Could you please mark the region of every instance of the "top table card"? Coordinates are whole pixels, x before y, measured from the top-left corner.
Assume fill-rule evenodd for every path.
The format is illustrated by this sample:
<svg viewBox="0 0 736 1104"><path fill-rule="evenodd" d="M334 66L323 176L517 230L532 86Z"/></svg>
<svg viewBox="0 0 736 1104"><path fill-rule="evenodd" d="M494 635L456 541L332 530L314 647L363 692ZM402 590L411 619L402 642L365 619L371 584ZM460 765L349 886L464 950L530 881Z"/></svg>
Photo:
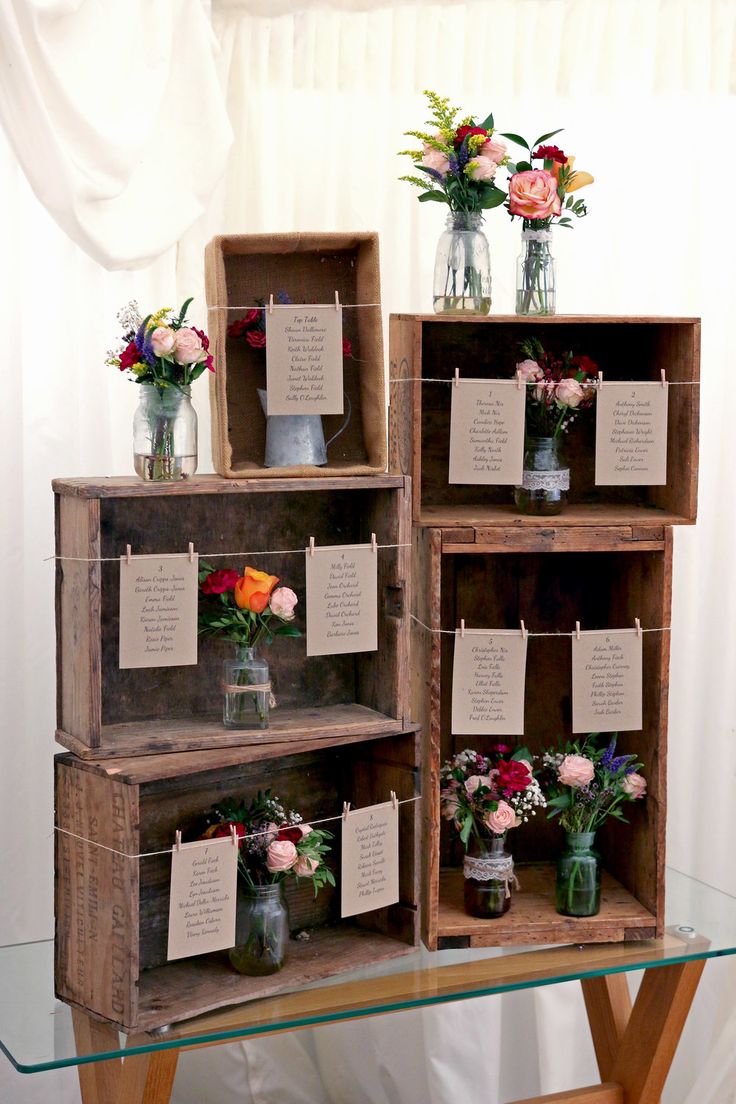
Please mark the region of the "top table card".
<svg viewBox="0 0 736 1104"><path fill-rule="evenodd" d="M659 383L606 382L598 392L596 404L596 434L595 485L600 486L614 486L665 485L667 481L667 445L668 385Z"/></svg>
<svg viewBox="0 0 736 1104"><path fill-rule="evenodd" d="M331 306L304 305L274 306L272 311L265 309L266 335L267 395L268 415L309 414L343 414L342 310Z"/></svg>
<svg viewBox="0 0 736 1104"><path fill-rule="evenodd" d="M514 382L503 380L461 380L451 386L451 421L449 459L449 483L511 485L518 485L522 482L523 466L526 386L518 387Z"/></svg>

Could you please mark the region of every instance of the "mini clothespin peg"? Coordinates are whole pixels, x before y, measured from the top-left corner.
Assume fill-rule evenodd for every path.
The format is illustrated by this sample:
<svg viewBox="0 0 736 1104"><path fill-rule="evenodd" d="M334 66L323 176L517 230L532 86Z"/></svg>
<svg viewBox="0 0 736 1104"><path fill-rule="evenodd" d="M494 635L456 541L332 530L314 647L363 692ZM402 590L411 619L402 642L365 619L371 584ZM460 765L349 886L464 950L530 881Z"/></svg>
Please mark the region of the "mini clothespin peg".
<svg viewBox="0 0 736 1104"><path fill-rule="evenodd" d="M189 542L188 545L189 562L192 563L194 560L194 546L193 542Z"/></svg>
<svg viewBox="0 0 736 1104"><path fill-rule="evenodd" d="M177 851L181 851L182 838L182 834L181 830L176 830L175 837L175 847Z"/></svg>
<svg viewBox="0 0 736 1104"><path fill-rule="evenodd" d="M347 821L349 812L350 811L351 803L349 802L344 802L343 805L343 814L342 812L343 821Z"/></svg>
<svg viewBox="0 0 736 1104"><path fill-rule="evenodd" d="M273 314L274 303L273 298L273 294L271 293L269 297L269 301L268 308L269 314Z"/></svg>
<svg viewBox="0 0 736 1104"><path fill-rule="evenodd" d="M642 637L642 631L640 619L637 617L635 620L635 627L638 637Z"/></svg>
<svg viewBox="0 0 736 1104"><path fill-rule="evenodd" d="M526 628L525 623L522 618L520 621L520 628L522 639L526 640L528 636L528 631Z"/></svg>
<svg viewBox="0 0 736 1104"><path fill-rule="evenodd" d="M236 828L234 824L230 824L230 829L231 841L234 846L237 846L238 840Z"/></svg>
<svg viewBox="0 0 736 1104"><path fill-rule="evenodd" d="M339 291L335 289L335 307L336 311L340 312L341 306L339 296Z"/></svg>
<svg viewBox="0 0 736 1104"><path fill-rule="evenodd" d="M391 802L393 809L396 809L398 804L396 794L394 790L390 791L390 796Z"/></svg>
<svg viewBox="0 0 736 1104"><path fill-rule="evenodd" d="M667 384L666 376L666 371L663 367L660 371L661 381L661 385L663 389Z"/></svg>
<svg viewBox="0 0 736 1104"><path fill-rule="evenodd" d="M459 368L456 367L454 371L454 386L459 386L460 379L459 374Z"/></svg>
<svg viewBox="0 0 736 1104"><path fill-rule="evenodd" d="M126 544L126 561L129 566L131 562L132 548L130 544Z"/></svg>
<svg viewBox="0 0 736 1104"><path fill-rule="evenodd" d="M579 641L581 638L581 630L580 621L576 621L575 624L575 629L576 637Z"/></svg>
<svg viewBox="0 0 736 1104"><path fill-rule="evenodd" d="M523 385L520 371L517 368L516 375L516 382L517 390L521 390Z"/></svg>
<svg viewBox="0 0 736 1104"><path fill-rule="evenodd" d="M376 534L371 532L371 548L373 553L377 553L377 547Z"/></svg>
<svg viewBox="0 0 736 1104"><path fill-rule="evenodd" d="M309 552L310 556L314 556L315 550L315 540L313 536L310 536L309 541Z"/></svg>
<svg viewBox="0 0 736 1104"><path fill-rule="evenodd" d="M464 638L465 632L465 623L464 619L460 619L460 634L462 638Z"/></svg>
<svg viewBox="0 0 736 1104"><path fill-rule="evenodd" d="M597 378L597 385L599 390L601 390L603 386L603 371L599 370Z"/></svg>

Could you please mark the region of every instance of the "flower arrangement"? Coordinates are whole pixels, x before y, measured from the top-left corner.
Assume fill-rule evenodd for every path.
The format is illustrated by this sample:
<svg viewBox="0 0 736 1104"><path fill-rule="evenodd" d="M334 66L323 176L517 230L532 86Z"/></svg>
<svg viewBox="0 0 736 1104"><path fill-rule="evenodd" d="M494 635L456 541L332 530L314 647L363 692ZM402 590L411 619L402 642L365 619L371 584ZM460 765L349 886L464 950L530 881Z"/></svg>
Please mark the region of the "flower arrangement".
<svg viewBox="0 0 736 1104"><path fill-rule="evenodd" d="M616 755L617 734L613 734L605 747L598 746L599 734L593 733L580 740L566 742L561 749L547 749L542 756L541 783L546 796L549 818L559 816L562 827L568 832L594 833L610 816L626 822L622 806L629 802L641 800L646 794L646 780L639 772L642 766L635 754Z"/></svg>
<svg viewBox="0 0 736 1104"><path fill-rule="evenodd" d="M334 875L326 864L325 856L331 850L326 841L332 838L331 833L304 824L300 813L285 808L277 796L268 791L258 793L250 802L228 799L213 807L214 821L202 835L202 839L229 836L233 827L239 840L238 872L250 890L258 886L276 884L290 877L311 880L315 895L327 884L335 885Z"/></svg>
<svg viewBox="0 0 736 1104"><path fill-rule="evenodd" d="M441 789L440 793L441 813L457 831L466 851L473 836L479 842L492 836L502 836L509 830L527 822L546 802L539 784L532 772L532 757L526 748L513 750L507 745L499 744L486 756L472 749L466 749L445 762L440 772Z"/></svg>
<svg viewBox="0 0 736 1104"><path fill-rule="evenodd" d="M270 644L275 636L300 637L302 632L293 624L298 597L289 587L277 587L279 578L246 565L241 576L237 570L228 568L216 570L209 564L200 560L200 603L198 625L200 636L220 636L244 648L253 648L262 640Z"/></svg>
<svg viewBox="0 0 736 1104"><path fill-rule="evenodd" d="M478 213L503 204L507 194L494 183L498 167L508 165L507 146L495 135L493 114L489 114L479 125L472 116L458 117L460 109L450 105L449 99L425 89L431 115L427 123L429 131L409 130L405 134L422 142L422 148L400 151L413 161L415 170L424 176L406 175L399 178L420 189L419 202L443 202L454 212Z"/></svg>
<svg viewBox="0 0 736 1104"><path fill-rule="evenodd" d="M518 376L526 386L526 426L528 436L557 438L570 427L579 414L592 406L596 393L597 364L587 355L575 355L570 351L557 355L547 352L537 338L530 338L520 342L520 351L524 359L515 365Z"/></svg>
<svg viewBox="0 0 736 1104"><path fill-rule="evenodd" d="M570 194L595 181L591 174L574 169L575 157L566 155L558 146L543 144L561 132L561 128L543 135L530 145L524 138L517 134L507 132L504 136L527 150L529 159L507 164L510 174L507 208L511 217L522 217L524 229L541 230L550 228L552 224L572 228L572 216L580 218L588 213L584 200L575 198ZM542 161L542 168L533 168L533 161Z"/></svg>
<svg viewBox="0 0 736 1104"><path fill-rule="evenodd" d="M214 372L213 358L209 352L209 340L205 332L187 324L186 313L193 299L188 298L176 316L168 306L141 318L137 303L133 300L117 314L123 333L123 344L118 350L109 352L105 363L129 374L128 378L139 384L150 384L161 390L172 388L182 390L198 379L205 369Z"/></svg>
<svg viewBox="0 0 736 1104"><path fill-rule="evenodd" d="M265 326L265 301L257 299L258 306L247 311L243 317L233 321L227 328L227 335L232 338L243 338L252 348L265 349L267 341ZM352 358L352 345L348 338L343 338L342 345L344 358ZM277 297L279 303L287 305L293 302L285 291L279 291Z"/></svg>

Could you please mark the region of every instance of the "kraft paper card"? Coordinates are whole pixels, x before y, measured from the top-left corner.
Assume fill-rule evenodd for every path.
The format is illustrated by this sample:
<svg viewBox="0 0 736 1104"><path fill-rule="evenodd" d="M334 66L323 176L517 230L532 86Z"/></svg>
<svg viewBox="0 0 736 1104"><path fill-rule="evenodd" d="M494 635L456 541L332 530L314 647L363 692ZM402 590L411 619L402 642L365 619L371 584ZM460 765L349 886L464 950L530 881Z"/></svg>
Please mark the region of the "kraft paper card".
<svg viewBox="0 0 736 1104"><path fill-rule="evenodd" d="M596 445L595 484L601 486L663 485L667 483L667 455L668 385L659 383L626 383L605 381L597 396L596 405Z"/></svg>
<svg viewBox="0 0 736 1104"><path fill-rule="evenodd" d="M466 629L463 637L458 630L455 637L452 690L452 712L451 725L453 734L523 735L524 731L524 704L527 639L517 632Z"/></svg>
<svg viewBox="0 0 736 1104"><path fill-rule="evenodd" d="M526 388L507 381L489 380L462 380L452 385L449 463L449 484L475 484L520 485L523 473L524 435Z"/></svg>
<svg viewBox="0 0 736 1104"><path fill-rule="evenodd" d="M172 850L168 942L167 959L172 960L226 949L235 945L238 846L228 837L206 842L185 843Z"/></svg>
<svg viewBox="0 0 736 1104"><path fill-rule="evenodd" d="M306 655L313 656L373 651L377 650L377 568L378 552L369 545L320 546L306 553Z"/></svg>
<svg viewBox="0 0 736 1104"><path fill-rule="evenodd" d="M161 556L143 555L130 557L130 564L124 555L120 559L119 664L120 669L193 665L197 664L198 556L185 553Z"/></svg>
<svg viewBox="0 0 736 1104"><path fill-rule="evenodd" d="M307 305L303 306L275 307L272 312L265 310L266 330L267 402L268 415L307 414L343 414L342 310L334 307Z"/></svg>
<svg viewBox="0 0 736 1104"><path fill-rule="evenodd" d="M342 823L341 902L341 917L347 917L396 903L399 899L399 806L389 802L350 811Z"/></svg>
<svg viewBox="0 0 736 1104"><path fill-rule="evenodd" d="M642 727L642 675L643 637L634 629L581 632L580 639L573 635L572 640L572 732L577 733L625 731L639 731Z"/></svg>

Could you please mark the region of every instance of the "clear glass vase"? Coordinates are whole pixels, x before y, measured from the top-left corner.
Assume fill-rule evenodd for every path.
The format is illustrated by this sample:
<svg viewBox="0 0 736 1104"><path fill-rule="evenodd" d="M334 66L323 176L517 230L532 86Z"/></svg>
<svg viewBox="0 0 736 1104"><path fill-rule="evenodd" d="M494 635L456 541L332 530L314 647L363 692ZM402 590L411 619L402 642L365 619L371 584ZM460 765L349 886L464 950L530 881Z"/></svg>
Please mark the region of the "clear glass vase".
<svg viewBox="0 0 736 1104"><path fill-rule="evenodd" d="M237 920L237 933L238 943L229 953L230 962L239 973L251 976L266 976L280 971L286 961L289 936L289 914L284 892L284 881L273 884L241 888Z"/></svg>
<svg viewBox="0 0 736 1104"><path fill-rule="evenodd" d="M563 915L575 917L586 917L596 915L600 909L601 873L601 863L600 856L593 846L595 837L595 832L565 832L565 848L557 861L556 882L556 911Z"/></svg>
<svg viewBox="0 0 736 1104"><path fill-rule="evenodd" d="M488 315L491 305L491 277L489 244L481 228L483 219L481 213L452 212L447 215L446 229L439 239L435 259L433 301L435 313L445 313L469 315Z"/></svg>
<svg viewBox="0 0 736 1104"><path fill-rule="evenodd" d="M134 416L133 430L134 440L134 465L136 474L146 481L183 480L195 474L197 467L197 416L191 402L191 389L187 387L179 388L171 386L163 389L151 384L139 384L139 403Z"/></svg>
<svg viewBox="0 0 736 1104"><path fill-rule="evenodd" d="M522 230L522 250L517 262L516 305L516 314L528 316L555 315L556 308L555 263L550 251L552 230Z"/></svg>
<svg viewBox="0 0 736 1104"><path fill-rule="evenodd" d="M236 655L233 659L226 660L224 664L224 683L223 722L225 727L233 729L266 729L269 725L269 712L271 701L271 688L269 678L269 668L267 662L255 654L254 648L248 647L238 647Z"/></svg>
<svg viewBox="0 0 736 1104"><path fill-rule="evenodd" d="M480 840L472 836L463 864L464 882L464 899L465 911L471 916L488 919L500 917L509 909L511 901L511 887L515 882L513 858L505 849L505 835L488 837Z"/></svg>
<svg viewBox="0 0 736 1104"><path fill-rule="evenodd" d="M515 503L520 512L529 515L555 515L561 513L567 503L570 483L570 472L565 460L562 437L527 437L525 445L522 485L514 488Z"/></svg>

